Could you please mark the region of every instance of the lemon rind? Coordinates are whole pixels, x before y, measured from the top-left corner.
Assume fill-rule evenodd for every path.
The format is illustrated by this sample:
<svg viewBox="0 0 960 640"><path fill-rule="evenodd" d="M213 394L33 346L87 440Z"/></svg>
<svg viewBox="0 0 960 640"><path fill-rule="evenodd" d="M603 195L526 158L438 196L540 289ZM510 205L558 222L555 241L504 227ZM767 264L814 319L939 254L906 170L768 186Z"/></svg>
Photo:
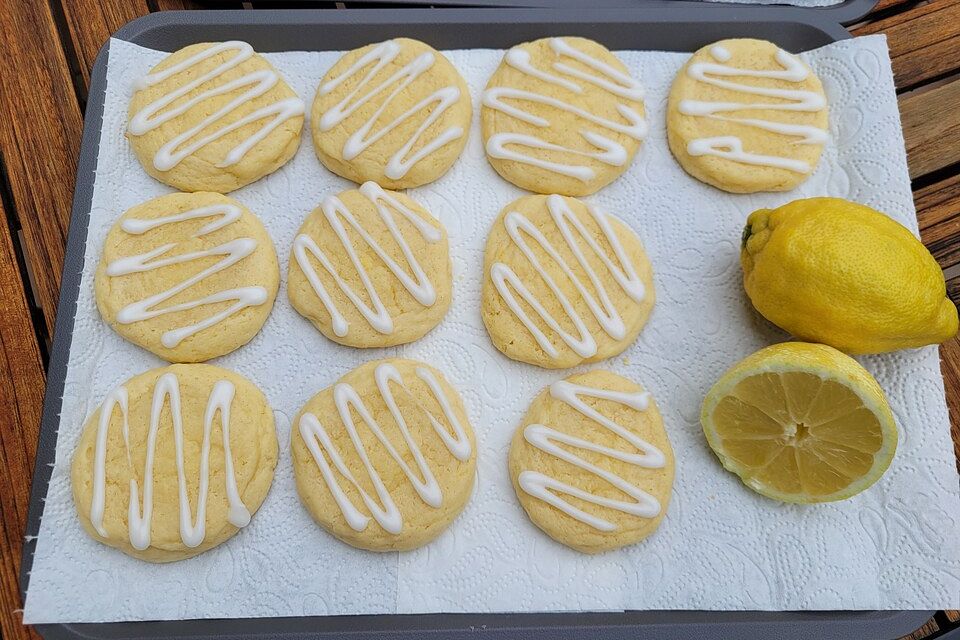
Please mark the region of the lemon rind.
<svg viewBox="0 0 960 640"><path fill-rule="evenodd" d="M807 504L844 500L860 493L876 483L890 466L896 451L899 437L895 419L885 400L879 384L863 369L867 376L852 374L849 363L842 363L831 371L826 371L827 363L814 363L813 352L792 353L783 348L785 344L822 347L804 343L785 343L776 346L784 351L764 354L762 350L740 362L720 378L708 392L701 408L701 426L709 445L725 469L733 473L750 489L769 498L788 503ZM825 381L839 382L851 390L878 419L883 439L882 447L874 456L874 463L866 473L842 489L831 494L815 496L803 493L794 494L777 491L752 478L749 470L726 455L712 420L712 415L720 399L731 394L734 387L747 377L765 373L782 373L802 372L814 375ZM820 351L824 357L834 357L827 351ZM864 387L868 387L874 393L864 393Z"/></svg>

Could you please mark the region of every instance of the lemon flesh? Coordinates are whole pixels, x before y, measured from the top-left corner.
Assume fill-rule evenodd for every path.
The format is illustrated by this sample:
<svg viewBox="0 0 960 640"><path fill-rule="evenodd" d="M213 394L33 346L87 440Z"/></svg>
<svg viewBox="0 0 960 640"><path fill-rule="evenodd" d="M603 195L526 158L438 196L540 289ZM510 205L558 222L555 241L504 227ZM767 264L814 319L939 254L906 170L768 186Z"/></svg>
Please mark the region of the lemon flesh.
<svg viewBox="0 0 960 640"><path fill-rule="evenodd" d="M762 349L728 371L707 394L700 419L709 444L727 469L737 474L747 486L768 497L787 502L822 502L846 499L875 483L888 467L896 449L897 433L895 422L879 384L853 359L823 344L787 343Z"/></svg>
<svg viewBox="0 0 960 640"><path fill-rule="evenodd" d="M759 209L749 216L742 238L741 261L746 291L755 308L769 320L803 341L824 343L850 354L877 353L944 342L958 333L958 309L947 296L942 269L926 248L909 230L886 215L866 206L838 198L812 198L793 201L775 209Z"/></svg>

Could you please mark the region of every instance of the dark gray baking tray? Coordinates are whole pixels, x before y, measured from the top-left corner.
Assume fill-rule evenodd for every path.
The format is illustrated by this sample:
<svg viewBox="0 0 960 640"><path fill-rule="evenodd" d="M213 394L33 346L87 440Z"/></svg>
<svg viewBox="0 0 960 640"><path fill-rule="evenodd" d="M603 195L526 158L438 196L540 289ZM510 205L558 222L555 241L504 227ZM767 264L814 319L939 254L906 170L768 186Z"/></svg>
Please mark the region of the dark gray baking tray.
<svg viewBox="0 0 960 640"><path fill-rule="evenodd" d="M839 24L815 12L785 7L727 6L698 3L695 12L677 2L639 7L560 9L440 9L204 11L154 13L123 26L114 37L168 52L195 42L244 39L260 51L346 49L397 36L420 38L438 48L505 47L530 39L551 35L579 35L596 39L612 49L654 49L692 51L716 39L748 36L769 39L792 51L811 49L850 36ZM338 637L356 639L430 637L446 640L476 636L532 640L579 637L607 640L618 638L670 640L688 638L721 639L796 638L882 640L896 638L921 626L933 612L750 612L634 611L620 613L458 614L312 617L58 625L38 625L38 631L48 639L107 638L165 638L194 639L267 638L273 640ZM21 574L21 588L25 596L54 456L64 384L85 247L103 110L108 44L99 53L92 73L71 220L35 470Z"/></svg>
<svg viewBox="0 0 960 640"><path fill-rule="evenodd" d="M374 0L379 4L402 5L415 5L439 7L489 7L493 6L512 7L562 7L572 9L583 6L585 0ZM876 5L879 0L843 0L832 5L821 7L808 7L803 10L820 12L841 25L850 25L867 15ZM689 11L696 12L702 7L704 0L590 0L592 6L617 7L626 7L668 5L685 8ZM784 4L762 5L745 5L754 8L758 6L781 7L792 7L784 0L778 0ZM728 2L723 6L732 7L743 7L744 3ZM215 5L218 0L200 0ZM281 2L285 0L265 0ZM262 5L264 0L258 0Z"/></svg>

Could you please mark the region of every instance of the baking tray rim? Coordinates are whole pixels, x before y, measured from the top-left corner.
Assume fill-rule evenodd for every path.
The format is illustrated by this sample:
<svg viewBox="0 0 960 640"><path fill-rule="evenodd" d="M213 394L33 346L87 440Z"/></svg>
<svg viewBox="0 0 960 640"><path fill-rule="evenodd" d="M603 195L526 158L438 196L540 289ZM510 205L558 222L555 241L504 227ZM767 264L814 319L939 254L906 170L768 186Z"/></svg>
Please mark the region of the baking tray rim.
<svg viewBox="0 0 960 640"><path fill-rule="evenodd" d="M551 637L564 630L599 633L640 627L656 632L661 639L666 629L684 627L684 633L743 624L755 632L776 626L781 634L787 631L786 625L866 631L885 635L893 631L892 638L912 632L935 613L925 610L901 611L739 611L633 610L624 612L589 612L400 614L88 623L39 624L35 627L45 638L166 637L133 631L148 626L158 628L187 623L199 629L197 633L176 633L179 638L209 637L214 627L227 625L280 624L286 621L321 621L337 628L302 630L287 633L270 630L234 631L230 637L288 637L309 635L388 633L407 634L414 630L429 631L421 627L383 628L390 621L430 619L440 623L428 630L451 638L484 630L487 634L535 631L531 638ZM67 366L71 347L97 166L110 44L110 39L99 50L91 72L57 312L49 363L20 573L20 595L25 600L46 495L54 463ZM581 10L538 7L500 8L389 9L373 12L366 9L325 10L309 9L191 11L168 11L149 14L128 22L110 37L138 44L156 29L227 22L237 26L279 27L285 24L301 24L306 17L321 18L311 21L317 25L412 25L428 15L436 22L480 23L477 17L490 18L483 23L539 19L559 23L582 16ZM815 28L834 41L850 38L850 34L837 23L819 17L802 8L777 5L760 6L675 0L656 6L630 7L592 7L590 23L634 22L721 23L733 21L792 23ZM696 21L680 17L681 5L696 4L700 13ZM510 619L510 624L490 624L491 618ZM519 619L550 621L531 626ZM375 623L360 630L355 623ZM638 615L648 620L634 620Z"/></svg>
<svg viewBox="0 0 960 640"><path fill-rule="evenodd" d="M442 7L481 7L485 6L520 7L540 7L573 6L579 0L376 0L380 3L391 5L397 4ZM810 11L821 12L840 25L850 25L860 20L875 8L880 0L842 0L832 5L809 7L784 3L770 4L747 4L752 7L792 7ZM706 0L592 0L601 6L632 7L660 4L665 5L680 3L702 6ZM745 3L725 1L716 3L728 7L742 7ZM218 0L200 0L215 5Z"/></svg>
<svg viewBox="0 0 960 640"><path fill-rule="evenodd" d="M266 27L284 24L299 25L309 18L323 18L311 21L314 25L361 26L409 26L428 23L427 18L444 17L443 24L495 24L510 25L535 22L570 23L586 23L594 26L619 24L640 19L644 22L668 24L677 28L732 23L775 25L789 24L818 31L832 42L852 38L851 34L838 22L807 8L779 5L758 5L704 2L697 0L652 0L642 6L613 6L604 4L605 0L596 0L599 5L591 7L589 19L583 20L583 8L567 6L511 7L495 6L469 7L350 9L175 10L151 13L132 20L112 34L113 38L164 50L163 47L140 42L151 38L153 32L174 26L213 25L228 23L237 27ZM108 48L109 40L101 48L96 59ZM212 21L208 18L214 14L222 20ZM269 53L271 48L260 48ZM696 11L692 18L689 11Z"/></svg>

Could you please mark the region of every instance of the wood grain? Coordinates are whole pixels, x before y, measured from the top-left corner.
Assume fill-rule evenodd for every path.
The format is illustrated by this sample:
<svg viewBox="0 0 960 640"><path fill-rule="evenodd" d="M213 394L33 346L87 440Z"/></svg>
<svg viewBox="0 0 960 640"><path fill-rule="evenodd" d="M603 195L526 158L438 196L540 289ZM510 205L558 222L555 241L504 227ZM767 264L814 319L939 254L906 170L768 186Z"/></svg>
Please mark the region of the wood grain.
<svg viewBox="0 0 960 640"><path fill-rule="evenodd" d="M951 432L954 447L954 451L958 461L958 472L960 472L960 394L956 390L960 389L960 337L956 337L940 346L941 361L941 368L944 378L944 385L947 390L946 398L950 420Z"/></svg>
<svg viewBox="0 0 960 640"><path fill-rule="evenodd" d="M960 68L960 4L954 0L934 0L915 5L893 15L859 26L855 31L856 35L886 33L897 87L907 88L944 75Z"/></svg>
<svg viewBox="0 0 960 640"><path fill-rule="evenodd" d="M953 175L916 190L914 196L922 240L944 270L960 263L960 208L960 175Z"/></svg>
<svg viewBox="0 0 960 640"><path fill-rule="evenodd" d="M13 247L17 236L7 220L20 222L27 260L34 275L35 294L41 305L43 327L49 336L53 329L82 123L81 114L70 71L50 6L45 2L0 2L0 49L9 67L0 76L0 145L9 178L9 209L0 218L0 289L4 298L0 308L0 519L0 542L3 546L0 563L0 630L5 640L19 640L38 637L32 629L21 625L19 572L45 382L43 365L27 298L27 274L19 271Z"/></svg>
<svg viewBox="0 0 960 640"><path fill-rule="evenodd" d="M152 10L156 11L169 10L181 10L203 8L203 5L191 0L151 0ZM238 9L242 8L242 3L238 0L235 2L224 2L218 3L217 8L226 9Z"/></svg>
<svg viewBox="0 0 960 640"><path fill-rule="evenodd" d="M925 175L954 164L960 160L960 78L928 90L914 92L901 97L899 104L911 178Z"/></svg>
<svg viewBox="0 0 960 640"><path fill-rule="evenodd" d="M113 0L53 0L58 3L63 13L71 41L74 45L82 91L81 98L85 99L93 64L100 49L113 33L128 22L157 10L178 10L193 9L203 7L190 0L127 0L120 2ZM239 8L226 4L218 8Z"/></svg>
<svg viewBox="0 0 960 640"><path fill-rule="evenodd" d="M11 230L7 224L8 214L0 201L0 289L3 297L0 306L0 544L3 548L0 557L0 637L11 640L37 636L22 626L20 613L19 576L23 538L29 503L30 481L33 471L42 406L45 376L21 273L18 267Z"/></svg>
<svg viewBox="0 0 960 640"><path fill-rule="evenodd" d="M879 0L876 5L872 13L875 14L885 12L905 6L914 3L921 1L919 0ZM869 15L867 19L869 20Z"/></svg>
<svg viewBox="0 0 960 640"><path fill-rule="evenodd" d="M909 634L901 637L897 640L921 640L936 633L940 630L939 626L935 620L931 619L920 628Z"/></svg>
<svg viewBox="0 0 960 640"><path fill-rule="evenodd" d="M146 0L126 0L122 2L107 0L57 0L62 9L69 32L70 39L73 43L85 98L93 62L102 45L108 40L111 34L128 22L149 13L150 9Z"/></svg>
<svg viewBox="0 0 960 640"><path fill-rule="evenodd" d="M0 1L0 43L4 60L15 67L0 74L0 142L8 172L12 198L25 240L27 260L33 267L37 295L42 308L47 331L52 335L57 302L82 124L80 110L59 35L48 4L44 2Z"/></svg>

